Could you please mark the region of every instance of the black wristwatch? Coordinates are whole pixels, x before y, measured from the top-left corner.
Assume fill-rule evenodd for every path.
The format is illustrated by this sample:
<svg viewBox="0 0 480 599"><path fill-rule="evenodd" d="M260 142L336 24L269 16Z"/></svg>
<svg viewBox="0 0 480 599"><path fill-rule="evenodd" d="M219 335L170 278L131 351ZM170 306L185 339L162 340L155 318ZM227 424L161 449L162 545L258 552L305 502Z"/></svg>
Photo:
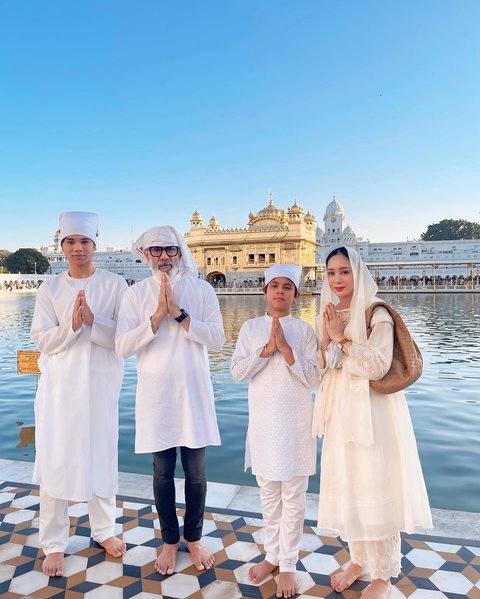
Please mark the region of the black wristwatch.
<svg viewBox="0 0 480 599"><path fill-rule="evenodd" d="M177 317L175 319L176 322L179 323L183 322L189 315L183 308L180 308L181 314Z"/></svg>

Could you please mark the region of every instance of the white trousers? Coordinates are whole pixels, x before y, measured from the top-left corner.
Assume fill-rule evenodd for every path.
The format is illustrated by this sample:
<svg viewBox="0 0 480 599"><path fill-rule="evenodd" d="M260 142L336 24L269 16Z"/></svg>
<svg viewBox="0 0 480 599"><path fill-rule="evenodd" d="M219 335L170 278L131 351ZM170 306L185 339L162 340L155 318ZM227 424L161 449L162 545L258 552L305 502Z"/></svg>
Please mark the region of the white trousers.
<svg viewBox="0 0 480 599"><path fill-rule="evenodd" d="M39 542L45 555L55 552L64 553L68 543L70 523L68 513L68 501L50 496L40 488ZM114 535L114 530L116 511L116 503L115 498L102 498L95 495L87 502L89 518L93 539L99 543Z"/></svg>
<svg viewBox="0 0 480 599"><path fill-rule="evenodd" d="M378 541L357 541L348 543L352 563L359 565L369 572L372 580L381 579L388 580L392 577L396 577L400 574L401 568L401 542L400 533L395 533L394 535L386 539Z"/></svg>
<svg viewBox="0 0 480 599"><path fill-rule="evenodd" d="M303 532L305 508L305 495L308 485L308 476L296 477L288 481L271 481L257 475L257 480L260 490L261 501L265 532L265 544L266 560L274 566L279 566L280 572L295 572L298 559L299 546Z"/></svg>

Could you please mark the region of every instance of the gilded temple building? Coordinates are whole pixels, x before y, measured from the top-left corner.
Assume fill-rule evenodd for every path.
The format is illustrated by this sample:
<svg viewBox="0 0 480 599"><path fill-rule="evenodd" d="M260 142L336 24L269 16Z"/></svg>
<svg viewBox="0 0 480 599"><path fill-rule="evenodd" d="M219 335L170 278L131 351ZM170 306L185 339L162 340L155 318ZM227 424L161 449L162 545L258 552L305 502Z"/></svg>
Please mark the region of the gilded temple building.
<svg viewBox="0 0 480 599"><path fill-rule="evenodd" d="M236 229L222 229L214 215L206 225L199 212L195 210L190 221L190 228L184 236L195 260L201 277L217 285L241 286L262 285L264 278L263 274L265 269L276 263L287 263L298 264L302 266L303 281L314 280L316 275L316 234L317 222L315 216L301 207L295 200L292 206L285 210L274 205L272 194L269 193L268 205L256 214L249 213L247 227Z"/></svg>

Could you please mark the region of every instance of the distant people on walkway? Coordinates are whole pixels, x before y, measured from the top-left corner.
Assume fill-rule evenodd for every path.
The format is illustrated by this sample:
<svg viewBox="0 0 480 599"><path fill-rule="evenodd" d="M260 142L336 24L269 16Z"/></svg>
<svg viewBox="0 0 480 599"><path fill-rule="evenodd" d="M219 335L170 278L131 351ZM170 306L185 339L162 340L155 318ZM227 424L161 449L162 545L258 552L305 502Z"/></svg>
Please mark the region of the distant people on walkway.
<svg viewBox="0 0 480 599"><path fill-rule="evenodd" d="M267 315L248 320L242 325L231 365L232 376L238 381L249 381L249 419L245 458L245 468L251 467L259 485L265 529L265 559L250 568L249 575L251 581L257 585L278 567L280 571L276 597L293 597L298 589L295 572L304 523L305 499L309 476L316 472L316 444L312 434L312 416L313 412L312 389L317 383L316 353L317 345L313 327L290 314L291 307L299 296L301 268L295 265L278 264L265 270L265 297L267 304Z"/></svg>
<svg viewBox="0 0 480 599"><path fill-rule="evenodd" d="M174 573L180 536L176 512L174 476L178 447L185 475L185 495L186 507L183 535L195 566L200 571L213 567L214 559L201 542L206 493L205 454L207 445L220 445L220 438L216 419L207 348L218 350L224 345L224 330L218 301L211 284L199 279L195 262L181 234L170 226L158 226L143 233L133 246L132 253L150 264L152 276L129 287L125 294L120 311L116 342L117 351L123 358L137 353L136 433L135 452L153 454L153 489L164 543L155 564L156 570L163 575Z"/></svg>
<svg viewBox="0 0 480 599"><path fill-rule="evenodd" d="M431 528L432 524L429 505L407 403L403 391L387 395L371 390L370 381L381 379L390 369L393 351L393 321L386 309L379 307L373 313L371 335L367 336L365 311L376 299L377 285L354 249L342 247L332 250L326 260L327 283L322 290L320 313L316 322L321 380L316 397L313 432L324 438L322 451L318 527L335 531L348 542L352 562L347 569L331 577L331 587L340 594L368 571L372 581L362 595L362 599L385 599L391 590L390 578L399 575L401 562L400 531L414 532L415 527Z"/></svg>
<svg viewBox="0 0 480 599"><path fill-rule="evenodd" d="M36 455L33 481L40 485L39 543L46 556L42 566L43 572L50 576L62 576L64 572L64 554L68 543L69 529L68 501L87 501L92 538L114 557L121 557L125 551L125 543L114 536L117 482L118 401L123 375L123 365L114 348L116 321L126 284L123 278L106 270L94 269L93 258L98 228L98 215L88 212L65 212L60 215L60 236L62 249L69 263L68 270L44 282L38 290L30 336L41 352L38 364L41 372L35 403Z"/></svg>

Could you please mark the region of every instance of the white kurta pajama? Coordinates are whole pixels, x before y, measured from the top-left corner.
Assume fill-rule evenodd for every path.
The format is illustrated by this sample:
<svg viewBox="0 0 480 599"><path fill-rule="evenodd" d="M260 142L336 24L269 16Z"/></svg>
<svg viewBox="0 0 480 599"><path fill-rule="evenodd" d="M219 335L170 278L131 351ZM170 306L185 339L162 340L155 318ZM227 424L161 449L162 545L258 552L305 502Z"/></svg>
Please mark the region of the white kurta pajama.
<svg viewBox="0 0 480 599"><path fill-rule="evenodd" d="M124 279L109 272L98 269L87 279L74 279L66 272L44 282L37 292L31 332L31 337L41 353L39 364L41 374L35 402L36 444L36 456L33 480L41 486L43 496L63 500L111 502L117 490L118 399L123 375L123 363L114 350L116 321L122 296L127 286ZM74 333L72 327L72 312L77 293L84 289L87 302L95 318L92 328L84 324ZM96 529L106 531L106 520L100 516L96 522ZM53 547L55 534L49 528L48 545ZM108 516L108 532L113 531L113 520ZM110 508L101 506L98 511L107 513ZM51 510L45 508L43 516L47 517ZM57 526L59 537L66 536ZM44 520L44 530L48 529L48 522Z"/></svg>
<svg viewBox="0 0 480 599"><path fill-rule="evenodd" d="M137 353L136 432L135 453L153 453L175 447L201 448L210 445L221 445L215 412L213 391L210 375L207 348L218 350L223 346L224 340L223 326L217 298L213 289L209 283L187 275L175 275L170 280L177 304L190 315L190 323L188 332L169 315L161 321L157 334L152 332L150 318L157 308L160 284L156 278L152 276L130 287L125 294L119 314L116 342L117 352L124 358Z"/></svg>
<svg viewBox="0 0 480 599"><path fill-rule="evenodd" d="M348 440L353 426L360 426L355 409L355 398L348 398L345 390L343 366L348 363L349 378L381 379L389 369L393 351L393 321L386 310L377 307L372 318L373 329L365 347L352 342L346 356L332 343L327 347L327 367L320 370L322 378L319 390L325 401L315 406L314 433L325 433L322 451L318 527L335 531L350 543L352 559L363 566L369 558L372 578L387 578L398 575L400 569L399 530L414 533L415 527L430 528L432 524L428 500L407 403L403 391L387 395L370 390L369 413L374 442L366 445ZM349 310L338 312L347 326L345 333L348 337Z"/></svg>
<svg viewBox="0 0 480 599"><path fill-rule="evenodd" d="M245 469L251 467L260 487L266 538L265 547L267 560L274 565L279 565L281 571L295 571L295 565L298 559L298 549L303 529L306 490L309 476L315 473L316 453L316 443L311 434L313 404L311 388L317 383L316 352L317 346L314 331L310 325L289 315L279 319L287 342L292 348L295 361L291 367L277 350L272 357L262 358L261 353L270 336L273 319L267 315L245 321L240 331L231 366L233 376L238 382L250 380L248 395L249 419L245 457Z"/></svg>

